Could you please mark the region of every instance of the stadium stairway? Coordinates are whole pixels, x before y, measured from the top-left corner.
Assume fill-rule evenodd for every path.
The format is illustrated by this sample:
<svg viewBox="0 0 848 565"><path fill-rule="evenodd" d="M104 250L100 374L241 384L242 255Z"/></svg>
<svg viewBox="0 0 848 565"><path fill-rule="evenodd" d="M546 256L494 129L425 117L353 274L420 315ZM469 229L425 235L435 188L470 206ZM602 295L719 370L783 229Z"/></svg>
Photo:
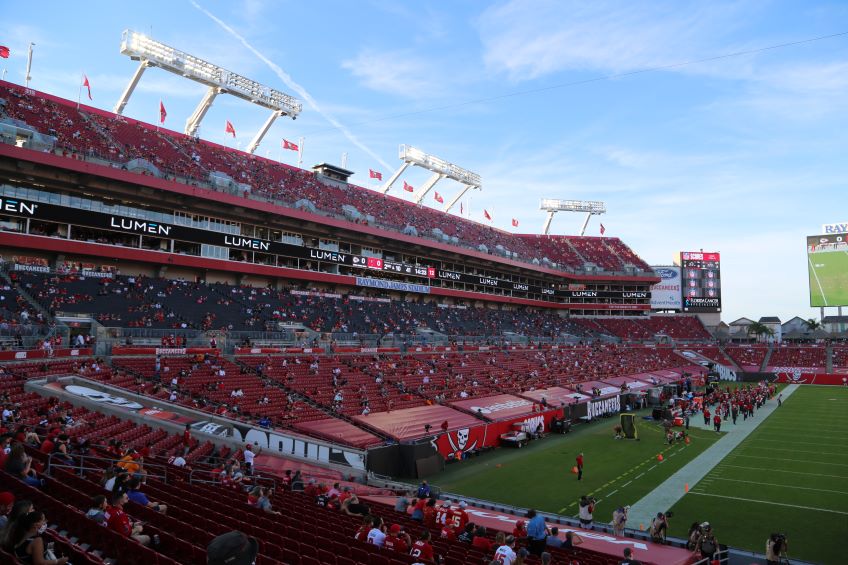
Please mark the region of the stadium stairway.
<svg viewBox="0 0 848 565"><path fill-rule="evenodd" d="M723 346L719 344L719 349L722 354L730 363L732 368L736 371L740 373L742 372L742 369L736 361L728 354Z"/></svg>
<svg viewBox="0 0 848 565"><path fill-rule="evenodd" d="M774 345L770 344L761 364L760 369L759 367L760 372L765 372L769 364L771 357L774 352Z"/></svg>

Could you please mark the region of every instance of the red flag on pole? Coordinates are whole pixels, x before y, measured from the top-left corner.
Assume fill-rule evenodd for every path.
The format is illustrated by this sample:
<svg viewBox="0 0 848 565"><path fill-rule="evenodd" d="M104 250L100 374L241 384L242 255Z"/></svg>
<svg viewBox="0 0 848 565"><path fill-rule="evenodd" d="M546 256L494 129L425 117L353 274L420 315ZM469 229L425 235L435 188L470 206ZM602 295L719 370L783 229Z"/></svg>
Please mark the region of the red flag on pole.
<svg viewBox="0 0 848 565"><path fill-rule="evenodd" d="M382 176L381 172L376 171L369 169L369 178L373 179L382 180Z"/></svg>
<svg viewBox="0 0 848 565"><path fill-rule="evenodd" d="M434 195L435 200L439 203L444 203L444 200L442 196L437 192L435 192L435 197Z"/></svg>
<svg viewBox="0 0 848 565"><path fill-rule="evenodd" d="M87 89L88 97L90 100L94 100L92 98L90 85L89 80L85 74L84 75L84 80L82 86L86 87Z"/></svg>
<svg viewBox="0 0 848 565"><path fill-rule="evenodd" d="M0 46L0 57L5 58L9 58L10 54L10 51L8 47L4 46Z"/></svg>
<svg viewBox="0 0 848 565"><path fill-rule="evenodd" d="M225 133L229 133L234 139L236 136L236 132L234 128L234 127L228 119L226 122L225 131Z"/></svg>
<svg viewBox="0 0 848 565"><path fill-rule="evenodd" d="M288 150L298 151L299 149L298 145L294 143L284 139L283 142L283 149Z"/></svg>
<svg viewBox="0 0 848 565"><path fill-rule="evenodd" d="M518 227L519 223L517 219L513 218L512 221L512 226L514 227Z"/></svg>
<svg viewBox="0 0 848 565"><path fill-rule="evenodd" d="M604 225L601 222L600 227L600 234L603 236L606 230L605 229Z"/></svg>
<svg viewBox="0 0 848 565"><path fill-rule="evenodd" d="M485 219L491 221L492 219L491 215L489 214L487 210L484 209L484 215Z"/></svg>
<svg viewBox="0 0 848 565"><path fill-rule="evenodd" d="M160 100L159 114L160 116L160 124L164 124L167 116L167 114L166 110L162 101Z"/></svg>
<svg viewBox="0 0 848 565"><path fill-rule="evenodd" d="M408 184L405 180L403 184L403 189L408 192L414 192L414 188L413 186Z"/></svg>

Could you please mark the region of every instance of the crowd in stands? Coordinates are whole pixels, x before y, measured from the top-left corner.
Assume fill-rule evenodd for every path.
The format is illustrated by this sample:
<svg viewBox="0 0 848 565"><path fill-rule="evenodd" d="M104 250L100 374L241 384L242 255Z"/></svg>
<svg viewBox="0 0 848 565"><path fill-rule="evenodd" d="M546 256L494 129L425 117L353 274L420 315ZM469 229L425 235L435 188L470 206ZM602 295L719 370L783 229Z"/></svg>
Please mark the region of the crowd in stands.
<svg viewBox="0 0 848 565"><path fill-rule="evenodd" d="M15 85L3 82L0 86L0 96L7 102L0 110L0 116L17 120L57 139L57 152L69 156L96 157L121 166L134 159L144 159L156 167L165 178L196 184L208 182L212 173L222 173L240 186L236 192L242 196L259 195L291 208L307 200L320 212L342 217L346 214L343 206L354 207L360 214L348 217L358 223L370 223L395 231L404 231L451 244L495 254L516 253L521 260L580 270L589 262L606 271L622 271L627 264L648 271L648 265L618 239L551 236L519 236L403 200L351 185L338 186L320 181L310 172L294 168L260 157L166 130L120 116L96 110L78 109L71 102L29 92Z"/></svg>
<svg viewBox="0 0 848 565"><path fill-rule="evenodd" d="M768 347L764 345L745 346L729 345L725 347L725 353L738 364L741 368L750 367L756 367L755 370L759 370L768 352Z"/></svg>
<svg viewBox="0 0 848 565"><path fill-rule="evenodd" d="M827 362L827 351L825 347L798 347L782 345L773 350L772 354L769 360L769 365L776 367L804 367L825 369Z"/></svg>

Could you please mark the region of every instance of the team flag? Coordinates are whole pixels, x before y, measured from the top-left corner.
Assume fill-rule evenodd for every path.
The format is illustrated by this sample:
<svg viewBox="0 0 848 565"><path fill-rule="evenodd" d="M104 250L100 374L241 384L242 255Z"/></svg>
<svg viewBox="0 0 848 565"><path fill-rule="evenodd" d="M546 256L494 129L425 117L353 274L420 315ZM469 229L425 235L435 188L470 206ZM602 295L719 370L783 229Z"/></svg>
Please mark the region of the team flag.
<svg viewBox="0 0 848 565"><path fill-rule="evenodd" d="M10 51L8 47L0 45L0 58L9 58L10 54Z"/></svg>
<svg viewBox="0 0 848 565"><path fill-rule="evenodd" d="M369 169L369 178L373 179L382 180L382 176L381 172Z"/></svg>
<svg viewBox="0 0 848 565"><path fill-rule="evenodd" d="M159 114L160 120L160 124L164 124L167 116L167 114L166 110L162 101L160 100Z"/></svg>
<svg viewBox="0 0 848 565"><path fill-rule="evenodd" d="M411 184L410 186L406 181L404 181L403 186L403 190L409 192L414 192L414 188Z"/></svg>
<svg viewBox="0 0 848 565"><path fill-rule="evenodd" d="M438 192L435 192L435 200L439 203L444 203L444 199L443 198Z"/></svg>
<svg viewBox="0 0 848 565"><path fill-rule="evenodd" d="M299 149L298 145L294 143L284 139L283 142L283 149L288 150L298 151Z"/></svg>
<svg viewBox="0 0 848 565"><path fill-rule="evenodd" d="M484 209L484 215L485 219L491 221L492 219L491 215L489 214L487 210Z"/></svg>
<svg viewBox="0 0 848 565"><path fill-rule="evenodd" d="M513 218L512 221L512 226L514 227L518 227L519 223L517 219Z"/></svg>
<svg viewBox="0 0 848 565"><path fill-rule="evenodd" d="M89 80L85 74L84 75L84 80L82 86L86 87L87 89L88 98L92 101L91 89L90 85Z"/></svg>
<svg viewBox="0 0 848 565"><path fill-rule="evenodd" d="M236 136L236 132L233 126L229 120L227 120L226 123L225 129L225 133L229 133L234 139Z"/></svg>
<svg viewBox="0 0 848 565"><path fill-rule="evenodd" d="M600 227L600 233L602 236L604 235L606 230L605 229L604 225L601 222Z"/></svg>

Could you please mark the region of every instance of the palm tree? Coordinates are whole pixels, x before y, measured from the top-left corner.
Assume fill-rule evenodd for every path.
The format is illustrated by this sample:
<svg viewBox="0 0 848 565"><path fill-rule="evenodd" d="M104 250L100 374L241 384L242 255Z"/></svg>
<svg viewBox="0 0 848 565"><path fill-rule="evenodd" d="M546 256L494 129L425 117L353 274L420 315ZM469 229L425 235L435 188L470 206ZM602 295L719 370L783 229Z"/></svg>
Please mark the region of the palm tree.
<svg viewBox="0 0 848 565"><path fill-rule="evenodd" d="M804 322L807 332L813 332L817 330L822 328L822 324L814 318L810 318Z"/></svg>
<svg viewBox="0 0 848 565"><path fill-rule="evenodd" d="M747 332L748 336L755 335L758 342L762 340L763 336L773 336L774 332L771 328L764 324L759 322L753 322L747 327Z"/></svg>

